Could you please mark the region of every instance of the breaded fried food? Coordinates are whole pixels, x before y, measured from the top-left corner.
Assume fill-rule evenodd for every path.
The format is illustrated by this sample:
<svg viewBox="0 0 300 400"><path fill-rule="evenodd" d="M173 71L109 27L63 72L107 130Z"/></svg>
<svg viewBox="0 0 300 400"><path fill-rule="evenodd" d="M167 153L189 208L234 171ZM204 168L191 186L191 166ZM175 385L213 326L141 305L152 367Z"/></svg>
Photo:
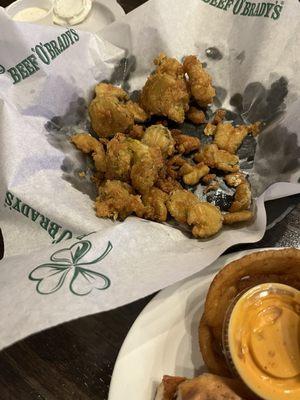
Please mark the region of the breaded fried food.
<svg viewBox="0 0 300 400"><path fill-rule="evenodd" d="M101 82L95 86L95 93L96 97L111 96L113 96L122 101L128 100L128 95L123 89L107 83Z"/></svg>
<svg viewBox="0 0 300 400"><path fill-rule="evenodd" d="M96 96L92 101L89 106L89 113L93 130L101 137L110 137L119 132L121 133L125 132L131 128L134 124L134 117L132 113L128 110L125 104L121 102L116 96L110 95L105 95L101 96Z"/></svg>
<svg viewBox="0 0 300 400"><path fill-rule="evenodd" d="M140 142L140 141L129 138L125 141L133 155L133 163L131 168L130 177L132 186L136 190L141 194L146 194L150 189L156 182L159 176L159 171L164 167L163 158L160 149L157 147L150 147Z"/></svg>
<svg viewBox="0 0 300 400"><path fill-rule="evenodd" d="M219 208L207 202L199 202L188 208L187 220L187 224L192 225L192 233L194 237L201 238L207 238L216 234L222 227L223 218Z"/></svg>
<svg viewBox="0 0 300 400"><path fill-rule="evenodd" d="M84 153L88 154L91 153L94 161L96 170L104 173L106 170L106 160L105 151L103 145L98 140L87 133L79 133L71 136L71 142L75 144L76 147Z"/></svg>
<svg viewBox="0 0 300 400"><path fill-rule="evenodd" d="M207 185L208 185L213 182L216 178L216 174L212 174L210 173L206 175L202 178L203 183Z"/></svg>
<svg viewBox="0 0 300 400"><path fill-rule="evenodd" d="M96 214L99 217L117 219L124 220L128 216L134 213L135 214L140 217L143 217L145 210L144 206L139 195L134 195L131 186L124 182L116 180L107 180L104 184L99 187L99 195L96 200L95 204Z"/></svg>
<svg viewBox="0 0 300 400"><path fill-rule="evenodd" d="M176 180L168 176L169 177L162 178L158 178L157 183L156 181L156 186L163 191L168 194L169 194L174 191L182 188L181 184Z"/></svg>
<svg viewBox="0 0 300 400"><path fill-rule="evenodd" d="M206 127L204 129L204 135L209 136L213 136L215 133L217 128L216 125L215 125L211 123L207 123Z"/></svg>
<svg viewBox="0 0 300 400"><path fill-rule="evenodd" d="M169 129L160 124L156 124L158 125L153 125L147 128L145 132L141 141L150 147L159 147L161 151L163 156L166 157L170 156L174 153L175 149L175 141L170 133Z"/></svg>
<svg viewBox="0 0 300 400"><path fill-rule="evenodd" d="M141 125L134 125L130 131L129 130L128 136L134 139L138 139L138 140L142 139L142 138L144 134L144 127Z"/></svg>
<svg viewBox="0 0 300 400"><path fill-rule="evenodd" d="M234 155L238 149L241 145L243 141L248 134L249 131L247 126L243 126L245 125L235 127L228 123L219 123L217 126L214 137L214 142L220 150L225 150Z"/></svg>
<svg viewBox="0 0 300 400"><path fill-rule="evenodd" d="M106 173L106 179L113 180L117 179L126 182L130 181L130 176L131 168L133 161L133 153L129 147L127 140L125 135L120 133L115 136L107 145L106 160L106 166L107 164Z"/></svg>
<svg viewBox="0 0 300 400"><path fill-rule="evenodd" d="M206 194L211 191L216 191L220 186L220 182L219 182L216 180L212 181L208 186L204 188L204 193Z"/></svg>
<svg viewBox="0 0 300 400"><path fill-rule="evenodd" d="M205 122L205 115L203 111L191 105L187 113L187 118L196 125L199 125Z"/></svg>
<svg viewBox="0 0 300 400"><path fill-rule="evenodd" d="M183 134L180 130L174 129L172 130L171 131L172 137L174 138L176 151L180 154L188 154L193 151L199 150L201 145L200 139L197 137L187 135Z"/></svg>
<svg viewBox="0 0 300 400"><path fill-rule="evenodd" d="M185 184L190 185L195 185L199 183L200 179L209 173L209 167L202 162L199 163L195 165L192 165L186 162L180 169L179 172Z"/></svg>
<svg viewBox="0 0 300 400"><path fill-rule="evenodd" d="M183 65L184 71L189 76L188 84L192 95L200 106L204 106L205 107L213 102L213 99L216 93L211 83L212 81L211 76L204 70L200 61L193 55L185 57Z"/></svg>
<svg viewBox="0 0 300 400"><path fill-rule="evenodd" d="M177 391L177 399L184 400L244 400L241 396L236 393L245 394L245 389L241 383L237 380L206 373L205 373L193 379L186 380L179 384Z"/></svg>
<svg viewBox="0 0 300 400"><path fill-rule="evenodd" d="M180 167L182 167L185 163L186 165L186 160L181 156L177 154L177 155L174 156L166 161L166 169L168 176L174 179L178 179L180 175L179 174Z"/></svg>
<svg viewBox="0 0 300 400"><path fill-rule="evenodd" d="M239 157L228 152L224 150L219 150L216 144L209 144L204 146L204 147L200 153L195 154L194 159L195 161L200 162L202 161L211 168L216 168L223 171L228 172L235 172L239 170Z"/></svg>
<svg viewBox="0 0 300 400"><path fill-rule="evenodd" d="M227 378L207 373L204 374L192 379L176 376L163 376L162 381L157 390L155 400L232 400L249 400L253 398L249 392L249 391L241 381L237 379Z"/></svg>
<svg viewBox="0 0 300 400"><path fill-rule="evenodd" d="M148 192L148 193L142 196L142 200L146 210L145 211L144 218L159 222L163 222L167 220L168 211L166 205L166 203L169 197L167 193L164 192L158 188L152 186Z"/></svg>
<svg viewBox="0 0 300 400"><path fill-rule="evenodd" d="M217 125L223 121L225 117L226 113L226 110L220 109L219 109L215 112L212 122L213 125Z"/></svg>
<svg viewBox="0 0 300 400"><path fill-rule="evenodd" d="M225 175L224 180L228 186L232 187L236 187L242 183L243 183L247 180L246 179L245 175L241 172L236 172L234 173L233 173Z"/></svg>
<svg viewBox="0 0 300 400"><path fill-rule="evenodd" d="M193 193L186 190L176 190L171 194L167 203L167 207L169 212L176 221L182 223L186 223L187 221L189 208L200 201Z"/></svg>
<svg viewBox="0 0 300 400"><path fill-rule="evenodd" d="M179 384L185 381L187 379L183 377L181 377L164 375L161 384L158 386L156 394L155 400L173 400L177 397L175 397Z"/></svg>
<svg viewBox="0 0 300 400"><path fill-rule="evenodd" d="M230 208L229 207L229 212L237 212L243 210L247 210L250 208L251 202L251 192L249 183L246 181L236 187L236 191L235 193L233 202Z"/></svg>
<svg viewBox="0 0 300 400"><path fill-rule="evenodd" d="M134 121L140 123L145 122L149 117L147 113L141 108L139 104L130 100L125 104L128 111L133 114Z"/></svg>
<svg viewBox="0 0 300 400"><path fill-rule="evenodd" d="M253 219L254 215L252 211L246 210L236 212L223 214L223 224L229 225L242 222L247 222Z"/></svg>
<svg viewBox="0 0 300 400"><path fill-rule="evenodd" d="M147 81L141 92L140 103L143 109L150 115L163 115L176 122L181 123L185 120L185 113L189 107L189 95L185 78L183 68L179 61L173 58L169 58L163 54L160 54L158 58L153 61L157 66L157 67L154 73L148 77Z"/></svg>
<svg viewBox="0 0 300 400"><path fill-rule="evenodd" d="M110 137L117 133L125 133L133 127L134 122L144 122L148 119L148 115L140 106L140 105L128 99L128 94L122 89L106 83L101 83L95 86L95 92L96 96L89 105L89 113L93 130L101 137Z"/></svg>
<svg viewBox="0 0 300 400"><path fill-rule="evenodd" d="M229 306L236 297L243 291L262 283L270 282L286 284L300 290L300 250L296 249L283 249L281 250L263 251L250 254L228 264L216 275L209 289L206 299L204 312L200 323L199 332L199 340L202 356L206 365L211 372L229 377L231 374L222 351L222 331L225 315Z"/></svg>

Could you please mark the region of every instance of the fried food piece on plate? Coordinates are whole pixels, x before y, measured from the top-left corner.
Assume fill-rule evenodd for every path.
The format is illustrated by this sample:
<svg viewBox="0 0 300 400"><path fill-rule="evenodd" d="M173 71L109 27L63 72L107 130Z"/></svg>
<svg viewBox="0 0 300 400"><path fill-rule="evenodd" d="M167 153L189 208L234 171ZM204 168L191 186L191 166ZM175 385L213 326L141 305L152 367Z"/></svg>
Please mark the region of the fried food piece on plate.
<svg viewBox="0 0 300 400"><path fill-rule="evenodd" d="M280 283L288 285L300 290L300 250L291 248L287 249L256 252L238 259L225 266L216 276L210 286L206 299L204 312L200 323L199 332L199 339L200 347L203 359L209 370L214 373L226 376L230 376L231 372L228 367L222 349L222 334L224 318L229 306L232 302L241 292L259 284L269 282Z"/></svg>
<svg viewBox="0 0 300 400"><path fill-rule="evenodd" d="M254 215L252 211L246 210L241 210L243 211L238 211L236 212L223 214L223 223L229 225L241 222L247 222L253 219Z"/></svg>
<svg viewBox="0 0 300 400"><path fill-rule="evenodd" d="M212 181L204 190L205 195L206 194L211 191L216 191L220 186L220 182L219 182L216 180Z"/></svg>
<svg viewBox="0 0 300 400"><path fill-rule="evenodd" d="M168 211L166 205L166 203L169 197L168 194L156 187L152 187L146 194L142 196L142 200L146 210L144 216L146 218L154 221L163 222L167 220Z"/></svg>
<svg viewBox="0 0 300 400"><path fill-rule="evenodd" d="M183 377L181 377L164 375L161 384L158 386L156 394L155 400L173 400L177 397L175 397L179 384L185 381L187 379Z"/></svg>
<svg viewBox="0 0 300 400"><path fill-rule="evenodd" d="M169 212L176 221L182 223L186 223L187 221L189 208L200 201L192 192L185 190L175 190L170 196L167 203L167 207Z"/></svg>
<svg viewBox="0 0 300 400"><path fill-rule="evenodd" d="M235 172L237 173L233 173L225 175L224 180L227 185L231 187L236 187L242 183L246 182L246 178L244 174L241 172Z"/></svg>
<svg viewBox="0 0 300 400"><path fill-rule="evenodd" d="M128 95L123 89L107 83L101 82L95 86L95 93L96 97L109 96L113 96L120 100L128 100Z"/></svg>
<svg viewBox="0 0 300 400"><path fill-rule="evenodd" d="M235 172L239 170L239 157L228 152L224 150L219 150L216 144L209 144L204 147L200 153L195 154L194 159L195 161L200 162L202 161L211 168L215 168L227 172Z"/></svg>
<svg viewBox="0 0 300 400"><path fill-rule="evenodd" d="M216 177L216 174L210 174L210 173L206 175L202 178L203 183L207 185L208 185L214 181Z"/></svg>
<svg viewBox="0 0 300 400"><path fill-rule="evenodd" d="M96 200L95 205L96 211L96 215L99 217L117 219L124 220L128 216L134 213L135 214L140 217L143 217L145 210L144 206L139 195L134 195L131 186L124 182L116 180L107 180L104 184L99 187L99 195Z"/></svg>
<svg viewBox="0 0 300 400"><path fill-rule="evenodd" d="M200 238L207 238L216 234L222 227L223 218L219 208L207 202L199 202L188 208L187 220L187 224L192 225L192 233L195 237Z"/></svg>
<svg viewBox="0 0 300 400"><path fill-rule="evenodd" d="M93 130L101 137L110 137L119 132L121 133L125 132L131 128L134 124L134 117L132 113L128 110L125 104L121 102L116 96L112 95L103 95L99 96L96 96L92 101L89 106L89 113Z"/></svg>
<svg viewBox="0 0 300 400"><path fill-rule="evenodd" d="M167 128L160 124L156 124L158 125L153 125L147 128L141 141L145 144L151 147L159 147L164 157L170 156L174 153L175 149L175 142L168 128Z"/></svg>
<svg viewBox="0 0 300 400"><path fill-rule="evenodd" d="M219 109L215 112L212 122L213 125L217 125L223 121L225 117L226 113L226 110L220 109Z"/></svg>
<svg viewBox="0 0 300 400"><path fill-rule="evenodd" d="M237 186L233 201L231 207L229 208L229 212L236 212L249 209L251 204L251 192L249 183L246 181Z"/></svg>
<svg viewBox="0 0 300 400"><path fill-rule="evenodd" d="M217 178L216 174L207 174L202 178L202 182L206 185L207 185L204 189L204 193L208 193L209 191L216 190L220 187L220 182L215 178Z"/></svg>
<svg viewBox="0 0 300 400"><path fill-rule="evenodd" d="M191 105L187 113L187 118L196 125L199 125L205 122L205 113L197 108Z"/></svg>
<svg viewBox="0 0 300 400"><path fill-rule="evenodd" d="M142 139L142 138L144 134L144 127L141 125L134 125L130 131L129 130L128 136L134 139L138 139L138 140Z"/></svg>
<svg viewBox="0 0 300 400"><path fill-rule="evenodd" d="M158 178L160 170L164 167L163 158L160 149L157 147L150 147L140 142L140 141L129 138L126 141L130 150L132 151L133 155L133 163L130 174L131 182L132 185L139 193L144 194L148 192L150 188L154 185Z"/></svg>
<svg viewBox="0 0 300 400"><path fill-rule="evenodd" d="M133 157L133 154L131 150L128 146L127 139L124 134L119 133L115 135L115 138L111 139L107 146L106 159L107 166L106 171L106 179L113 180L115 179L127 182L130 180L130 174Z"/></svg>
<svg viewBox="0 0 300 400"><path fill-rule="evenodd" d="M200 139L198 137L182 134L181 130L174 129L172 130L171 131L172 137L174 138L175 142L175 147L178 153L183 154L187 154L193 151L199 150L201 145Z"/></svg>
<svg viewBox="0 0 300 400"><path fill-rule="evenodd" d="M154 73L148 77L147 81L141 92L140 103L144 110L151 115L163 115L176 122L180 123L184 122L185 114L189 107L189 95L185 78L183 68L179 61L173 58L168 58L165 54L160 54L158 58L153 61L157 66L157 67Z"/></svg>
<svg viewBox="0 0 300 400"><path fill-rule="evenodd" d="M217 128L216 125L215 125L211 123L207 123L206 127L204 129L204 134L207 136L213 136L215 133Z"/></svg>
<svg viewBox="0 0 300 400"><path fill-rule="evenodd" d="M135 123L136 122L141 123L146 121L149 117L147 113L141 108L139 104L130 100L127 102L126 103L126 107L133 115Z"/></svg>
<svg viewBox="0 0 300 400"><path fill-rule="evenodd" d="M169 194L174 191L182 188L181 184L176 180L169 176L165 178L159 178L156 183L156 186L163 191L168 194Z"/></svg>
<svg viewBox="0 0 300 400"><path fill-rule="evenodd" d="M200 179L209 173L209 167L202 162L199 163L195 165L192 165L186 162L180 169L179 172L185 184L190 185L195 185L199 183Z"/></svg>
<svg viewBox="0 0 300 400"><path fill-rule="evenodd" d="M180 178L179 177L179 173L180 167L182 167L185 163L186 165L186 161L182 156L178 155L176 155L166 161L166 169L168 176L169 176L174 179Z"/></svg>
<svg viewBox="0 0 300 400"><path fill-rule="evenodd" d="M89 111L92 127L97 134L101 137L110 137L117 133L122 133L126 132L132 128L134 122L143 122L148 119L148 115L140 106L140 105L128 99L128 94L122 89L106 83L101 83L95 86L96 97L92 101L89 106Z"/></svg>
<svg viewBox="0 0 300 400"><path fill-rule="evenodd" d="M216 128L214 138L214 142L220 150L225 150L234 155L238 149L241 145L243 141L248 134L249 131L247 126L243 125L235 127L228 123L219 123Z"/></svg>
<svg viewBox="0 0 300 400"><path fill-rule="evenodd" d="M79 133L71 136L71 142L75 144L78 149L87 154L92 153L92 157L94 161L96 170L100 172L106 172L106 157L104 148L102 144L98 140L87 133Z"/></svg>
<svg viewBox="0 0 300 400"><path fill-rule="evenodd" d="M209 104L211 104L216 93L211 83L212 80L210 75L204 70L200 61L193 55L185 57L183 65L184 70L187 74L189 78L188 83L192 95L200 106L206 106Z"/></svg>
<svg viewBox="0 0 300 400"><path fill-rule="evenodd" d="M249 391L241 381L237 379L227 378L207 373L204 374L192 379L176 376L175 377L164 375L161 383L158 387L155 400L232 400L243 400L245 399L250 400L251 394L249 398Z"/></svg>
<svg viewBox="0 0 300 400"><path fill-rule="evenodd" d="M238 393L245 395L245 390L239 380L235 379L226 378L211 374L205 373L191 380L186 380L178 385L177 398L180 398L182 400L211 400L209 399L218 400L244 400Z"/></svg>

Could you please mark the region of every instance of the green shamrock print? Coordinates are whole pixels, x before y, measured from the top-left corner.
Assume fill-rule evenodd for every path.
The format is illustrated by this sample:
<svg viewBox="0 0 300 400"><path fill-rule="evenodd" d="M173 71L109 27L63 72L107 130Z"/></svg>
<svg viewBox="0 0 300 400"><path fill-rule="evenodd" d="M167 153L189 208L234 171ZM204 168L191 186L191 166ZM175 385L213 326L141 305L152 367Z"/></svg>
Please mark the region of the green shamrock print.
<svg viewBox="0 0 300 400"><path fill-rule="evenodd" d="M37 282L36 289L38 293L44 295L53 293L59 290L64 283L67 276L72 274L69 286L70 291L74 294L80 296L88 295L93 289L100 290L106 289L110 286L110 282L109 278L102 274L85 267L97 263L104 259L113 248L111 242L109 242L105 251L97 258L91 261L83 260L92 247L91 241L86 240L82 240L77 242L68 248L61 249L53 253L50 258L51 262L40 265L33 270L29 275L29 280Z"/></svg>

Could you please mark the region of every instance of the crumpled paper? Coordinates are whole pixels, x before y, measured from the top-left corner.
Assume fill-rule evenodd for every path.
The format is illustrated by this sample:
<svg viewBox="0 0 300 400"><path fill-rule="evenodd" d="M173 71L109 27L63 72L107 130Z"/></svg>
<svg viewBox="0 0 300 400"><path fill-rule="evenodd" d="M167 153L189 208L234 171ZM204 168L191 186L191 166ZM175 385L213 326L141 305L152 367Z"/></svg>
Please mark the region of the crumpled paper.
<svg viewBox="0 0 300 400"><path fill-rule="evenodd" d="M103 30L96 36L74 30L12 22L0 11L0 217L5 246L5 257L0 263L0 349L28 335L54 325L89 314L111 309L138 299L180 280L206 267L228 248L237 243L256 242L262 238L266 225L264 201L300 192L299 176L300 135L299 106L300 79L298 74L300 57L298 52L300 5L284 2L279 5L271 0L273 6L240 0L192 0L188 2L173 0L152 0ZM258 140L256 151L243 157L256 198L256 217L252 224L237 228L225 228L213 239L200 241L192 239L174 227L131 217L122 223L96 218L93 208L94 189L88 178L82 179L77 174L88 166L88 159L69 143L68 136L76 131L89 129L87 105L92 96L94 86L98 81L107 80L122 85L135 96L153 67L152 60L161 51L180 58L187 54L196 53L212 75L217 91L215 106L226 108L235 122L254 122L262 119L266 125Z"/></svg>

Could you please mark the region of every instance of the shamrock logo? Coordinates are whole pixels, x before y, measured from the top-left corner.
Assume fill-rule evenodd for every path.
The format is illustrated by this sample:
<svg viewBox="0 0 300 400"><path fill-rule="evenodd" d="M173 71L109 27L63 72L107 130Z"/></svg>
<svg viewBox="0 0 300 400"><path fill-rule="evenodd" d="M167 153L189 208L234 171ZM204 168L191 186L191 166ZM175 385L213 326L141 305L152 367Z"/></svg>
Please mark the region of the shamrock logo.
<svg viewBox="0 0 300 400"><path fill-rule="evenodd" d="M40 265L29 273L29 279L37 282L36 289L39 294L50 294L59 290L65 282L67 276L72 276L68 287L72 293L79 296L84 296L89 294L93 289L100 290L106 289L110 286L110 282L109 278L102 274L86 267L86 266L97 263L105 258L112 249L113 245L109 242L104 252L96 259L88 261L86 256L92 247L91 241L86 240L82 240L77 242L68 248L61 249L53 253L50 258L51 262Z"/></svg>

